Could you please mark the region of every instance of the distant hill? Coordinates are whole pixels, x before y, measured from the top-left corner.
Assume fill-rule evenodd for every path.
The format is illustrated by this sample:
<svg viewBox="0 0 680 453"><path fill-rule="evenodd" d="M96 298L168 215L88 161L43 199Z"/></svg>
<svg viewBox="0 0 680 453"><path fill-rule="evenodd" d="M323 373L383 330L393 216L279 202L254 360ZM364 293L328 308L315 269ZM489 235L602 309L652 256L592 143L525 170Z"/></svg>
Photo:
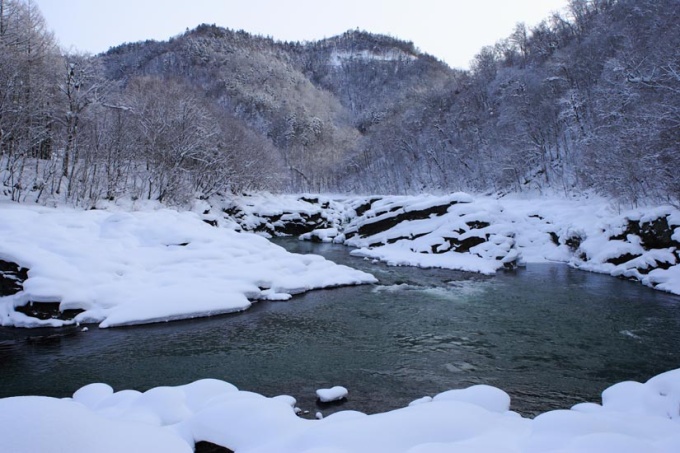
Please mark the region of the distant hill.
<svg viewBox="0 0 680 453"><path fill-rule="evenodd" d="M386 36L359 31L349 31L339 36L312 43L285 43L211 25L201 25L196 28L166 42L149 41L118 46L100 56L108 78L124 83L134 77L147 76L178 79L203 91L208 99L225 112L240 119L247 127L270 140L282 154L287 166L292 169L293 186L303 190L337 190L341 185L343 168L358 151L365 137L376 125L388 120L407 105L412 107L423 93L441 89L456 73L434 57L420 53L411 43Z"/></svg>

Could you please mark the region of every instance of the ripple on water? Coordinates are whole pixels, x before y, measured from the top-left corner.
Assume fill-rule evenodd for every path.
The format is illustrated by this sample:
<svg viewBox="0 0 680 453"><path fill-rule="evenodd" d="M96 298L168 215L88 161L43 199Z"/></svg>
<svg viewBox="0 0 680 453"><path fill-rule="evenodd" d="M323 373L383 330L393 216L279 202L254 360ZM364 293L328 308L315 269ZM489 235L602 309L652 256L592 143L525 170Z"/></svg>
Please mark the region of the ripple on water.
<svg viewBox="0 0 680 453"><path fill-rule="evenodd" d="M350 257L346 247L330 245L317 249L307 243L305 251L321 250L327 258L379 275L382 285L344 288L306 293L283 303L260 302L244 313L207 319L116 329L94 329L51 345L28 345L11 330L0 338L18 342L0 345L0 396L27 394L69 396L79 387L91 382L106 382L118 390L131 388L142 390L161 385L178 385L204 378L225 379L244 389L268 395L289 394L312 406L315 402L314 389L341 384L350 390L350 398L342 408L374 412L402 406L419 397L476 384L496 385L512 395L514 408L530 414L585 401L596 401L605 387L624 380L642 380L680 365L680 308L680 298L610 278L555 265L530 265L520 271L481 277L438 269L390 268Z"/></svg>

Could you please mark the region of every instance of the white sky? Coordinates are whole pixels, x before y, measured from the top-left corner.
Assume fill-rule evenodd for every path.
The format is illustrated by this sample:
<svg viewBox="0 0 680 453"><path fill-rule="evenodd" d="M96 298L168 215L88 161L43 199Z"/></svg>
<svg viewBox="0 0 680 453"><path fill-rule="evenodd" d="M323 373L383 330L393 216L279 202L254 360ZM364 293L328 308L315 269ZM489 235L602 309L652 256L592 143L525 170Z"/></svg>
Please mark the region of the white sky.
<svg viewBox="0 0 680 453"><path fill-rule="evenodd" d="M311 41L340 34L347 30L357 28L371 32L386 34L413 42L422 51L433 55L453 67L468 68L470 61L481 48L509 35L518 21L531 26L548 17L551 12L563 10L568 0L337 0L333 1L315 0L35 0L60 43L64 49L98 53L118 44L149 39L165 40L201 23L207 23L267 36L286 41Z"/></svg>

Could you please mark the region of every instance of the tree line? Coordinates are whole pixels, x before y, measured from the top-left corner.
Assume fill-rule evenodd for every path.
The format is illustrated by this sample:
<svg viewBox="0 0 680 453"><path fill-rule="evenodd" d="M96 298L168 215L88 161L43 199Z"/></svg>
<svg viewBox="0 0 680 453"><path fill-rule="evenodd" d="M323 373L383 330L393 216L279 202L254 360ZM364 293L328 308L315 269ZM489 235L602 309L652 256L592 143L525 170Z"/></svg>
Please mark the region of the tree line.
<svg viewBox="0 0 680 453"><path fill-rule="evenodd" d="M0 0L0 173L2 190L13 200L22 201L28 198L36 201L65 200L76 205L91 205L100 200L128 196L134 199L152 199L173 204L184 203L196 196L205 197L221 192L279 188L280 157L270 142L255 133L238 119L216 108L202 92L179 78L138 76L120 83L107 78L101 60L95 56L61 53L39 10L34 3L20 0ZM262 166L269 167L269 172L260 171Z"/></svg>
<svg viewBox="0 0 680 453"><path fill-rule="evenodd" d="M124 196L180 204L193 198L252 190L375 193L406 193L464 191L500 194L527 190L572 193L591 190L633 205L645 201L679 203L680 191L680 0L570 0L567 10L556 13L531 29L520 23L508 38L480 50L469 70L452 69L435 58L419 52L412 43L357 30L313 43L288 43L206 24L163 42L152 41L123 44L97 56L61 53L35 4L24 0L0 0L0 177L2 190L14 200L64 200L83 206Z"/></svg>
<svg viewBox="0 0 680 453"><path fill-rule="evenodd" d="M360 190L383 190L405 192L428 190L467 190L498 193L528 190L575 192L590 190L634 204L644 201L679 203L680 193L680 2L676 0L571 0L567 11L554 15L531 29L519 23L510 37L481 50L472 63L471 70L456 73L442 86L421 93L391 113L392 117L378 124L355 155L357 173L349 180ZM406 178L398 172L404 168L410 169Z"/></svg>

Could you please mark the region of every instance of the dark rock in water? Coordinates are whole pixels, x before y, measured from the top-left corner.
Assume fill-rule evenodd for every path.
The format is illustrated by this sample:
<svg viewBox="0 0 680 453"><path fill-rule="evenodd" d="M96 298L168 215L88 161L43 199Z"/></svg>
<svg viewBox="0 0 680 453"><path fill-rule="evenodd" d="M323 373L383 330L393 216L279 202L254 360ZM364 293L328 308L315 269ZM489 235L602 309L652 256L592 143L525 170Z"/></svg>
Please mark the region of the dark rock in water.
<svg viewBox="0 0 680 453"><path fill-rule="evenodd" d="M338 406L345 404L348 400L347 397L342 397L344 398L337 399L330 401L324 402L317 398L316 403L317 408L326 408Z"/></svg>
<svg viewBox="0 0 680 453"><path fill-rule="evenodd" d="M322 243L323 241L321 237L317 234L312 233L309 240L313 243Z"/></svg>
<svg viewBox="0 0 680 453"><path fill-rule="evenodd" d="M18 293L23 290L23 283L28 277L28 269L23 268L16 263L0 260L0 296L6 296Z"/></svg>
<svg viewBox="0 0 680 453"><path fill-rule="evenodd" d="M59 302L30 302L23 306L15 307L15 311L22 313L28 316L43 320L53 319L66 320L71 320L84 311L81 309L72 309L60 311L59 306Z"/></svg>
<svg viewBox="0 0 680 453"><path fill-rule="evenodd" d="M195 453L234 453L233 451L225 447L206 441L202 441L195 444Z"/></svg>

